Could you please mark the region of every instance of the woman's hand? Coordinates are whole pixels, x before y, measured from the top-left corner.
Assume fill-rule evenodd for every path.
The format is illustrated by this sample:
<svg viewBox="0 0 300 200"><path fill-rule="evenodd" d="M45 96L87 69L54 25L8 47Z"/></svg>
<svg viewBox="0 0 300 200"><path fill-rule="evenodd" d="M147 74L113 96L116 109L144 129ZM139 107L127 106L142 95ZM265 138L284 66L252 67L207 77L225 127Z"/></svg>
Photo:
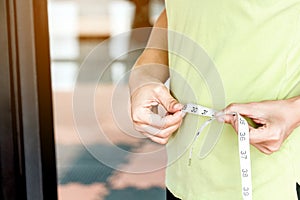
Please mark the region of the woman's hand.
<svg viewBox="0 0 300 200"><path fill-rule="evenodd" d="M133 92L131 96L131 110L132 118L135 129L143 134L149 138L153 141L160 144L166 144L172 134L177 130L181 123L183 118L183 114L181 111L183 105L179 104L176 99L171 96L169 90L161 83L157 83L153 82L140 87ZM154 111L159 104L163 106L168 113L164 116L160 116Z"/></svg>
<svg viewBox="0 0 300 200"><path fill-rule="evenodd" d="M300 125L300 108L299 97L291 98L292 99L282 100L266 101L243 104L232 104L223 110L223 115L219 113L219 121L223 121L232 125L237 132L238 128L237 117L231 114L234 113L238 113L243 116L253 121L256 125L249 124L250 134L250 143L262 152L268 154L272 153L279 150L282 144L285 140L292 132L294 129Z"/></svg>
<svg viewBox="0 0 300 200"><path fill-rule="evenodd" d="M182 122L183 114L181 111L183 105L179 104L176 99L171 96L169 91L165 85L163 84L169 77L168 57L167 19L166 11L163 10L153 28L146 48L138 59L130 75L129 84L131 95L131 113L133 122L135 129L151 139L155 142L162 144L166 144L171 135L176 131ZM158 115L155 111L158 105L162 105L167 112L165 116Z"/></svg>

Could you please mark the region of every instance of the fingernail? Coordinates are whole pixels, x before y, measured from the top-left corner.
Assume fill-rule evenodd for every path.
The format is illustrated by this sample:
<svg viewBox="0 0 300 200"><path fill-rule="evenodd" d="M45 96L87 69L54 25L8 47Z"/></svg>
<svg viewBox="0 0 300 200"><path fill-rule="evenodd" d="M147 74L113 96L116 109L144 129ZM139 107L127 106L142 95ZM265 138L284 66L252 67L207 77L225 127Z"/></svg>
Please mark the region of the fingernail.
<svg viewBox="0 0 300 200"><path fill-rule="evenodd" d="M178 116L184 117L186 113L181 111L178 111L173 115L177 117L177 116L180 117Z"/></svg>
<svg viewBox="0 0 300 200"><path fill-rule="evenodd" d="M215 114L216 117L223 116L226 114L222 111L220 111Z"/></svg>
<svg viewBox="0 0 300 200"><path fill-rule="evenodd" d="M150 105L152 106L156 106L160 103L156 102L151 102Z"/></svg>
<svg viewBox="0 0 300 200"><path fill-rule="evenodd" d="M178 103L174 105L173 108L174 109L178 110L182 108L183 106L180 104Z"/></svg>
<svg viewBox="0 0 300 200"><path fill-rule="evenodd" d="M225 115L219 115L221 116L216 116L216 119L217 121L222 123L225 122Z"/></svg>
<svg viewBox="0 0 300 200"><path fill-rule="evenodd" d="M220 111L216 113L215 116L215 117L217 121L222 123L225 122L225 113L222 111Z"/></svg>

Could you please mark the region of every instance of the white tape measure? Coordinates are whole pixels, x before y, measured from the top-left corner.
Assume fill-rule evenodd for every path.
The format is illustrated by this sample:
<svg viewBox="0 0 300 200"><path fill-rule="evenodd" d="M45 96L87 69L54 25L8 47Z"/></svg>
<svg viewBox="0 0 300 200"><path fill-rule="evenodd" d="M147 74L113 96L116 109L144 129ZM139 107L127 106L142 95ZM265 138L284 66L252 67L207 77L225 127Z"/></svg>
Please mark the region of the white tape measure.
<svg viewBox="0 0 300 200"><path fill-rule="evenodd" d="M240 164L240 168L242 187L242 195L244 200L252 200L252 188L251 169L250 148L249 133L249 129L247 121L241 116L237 113L234 113L237 115L238 123L238 138L239 148ZM184 112L198 115L208 117L210 118L200 127L195 136L192 142L189 157L189 165L191 165L191 162L193 150L193 145L201 133L203 129L215 119L215 115L217 111L200 105L192 104L186 104L182 110Z"/></svg>

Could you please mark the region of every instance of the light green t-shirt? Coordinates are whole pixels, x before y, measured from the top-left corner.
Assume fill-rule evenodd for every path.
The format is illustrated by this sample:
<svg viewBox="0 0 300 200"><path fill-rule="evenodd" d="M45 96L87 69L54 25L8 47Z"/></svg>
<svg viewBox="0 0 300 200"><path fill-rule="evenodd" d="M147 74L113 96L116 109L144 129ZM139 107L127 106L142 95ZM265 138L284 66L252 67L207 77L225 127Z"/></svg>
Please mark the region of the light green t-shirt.
<svg viewBox="0 0 300 200"><path fill-rule="evenodd" d="M199 50L193 47L187 42L169 32L169 62L171 78L170 85L173 95L182 103L196 103L219 110L231 103L243 103L256 101L284 99L295 96L300 94L300 0L263 0L259 1L251 0L167 0L166 5L168 20L168 29L183 35L193 41L203 49L214 64L211 69L202 69L197 60L200 55ZM207 127L195 144L192 160L192 165L188 167L188 160L191 141L198 128L206 120L200 117L187 114L182 125L167 145L169 165L167 169L166 183L169 190L176 196L185 200L235 200L242 199L237 135L229 124L224 125L217 143L208 156L203 159L199 159L198 155L206 135L211 133ZM253 200L297 200L295 183L300 180L300 130L298 127L283 144L280 150L270 155L263 154L251 145L251 156L253 195ZM222 87L211 86L214 81L221 82ZM208 76L212 76L211 81L207 81ZM219 77L213 77L216 71ZM212 124L210 128L216 125Z"/></svg>

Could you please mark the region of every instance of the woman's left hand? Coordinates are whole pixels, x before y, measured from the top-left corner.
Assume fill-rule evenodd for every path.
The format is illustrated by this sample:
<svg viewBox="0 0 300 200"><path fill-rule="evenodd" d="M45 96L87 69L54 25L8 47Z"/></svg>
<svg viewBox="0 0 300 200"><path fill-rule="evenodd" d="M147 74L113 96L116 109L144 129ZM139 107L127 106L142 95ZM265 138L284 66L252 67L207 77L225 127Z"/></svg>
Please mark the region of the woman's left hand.
<svg viewBox="0 0 300 200"><path fill-rule="evenodd" d="M270 154L274 152L279 150L282 144L285 140L292 132L296 127L300 125L300 97L283 100L278 100L257 102L242 104L231 104L218 114L218 120L232 125L238 133L238 125L236 116L231 113L239 113L240 115L250 119L258 125L256 126L249 124L250 138L250 143L262 152L266 154Z"/></svg>

